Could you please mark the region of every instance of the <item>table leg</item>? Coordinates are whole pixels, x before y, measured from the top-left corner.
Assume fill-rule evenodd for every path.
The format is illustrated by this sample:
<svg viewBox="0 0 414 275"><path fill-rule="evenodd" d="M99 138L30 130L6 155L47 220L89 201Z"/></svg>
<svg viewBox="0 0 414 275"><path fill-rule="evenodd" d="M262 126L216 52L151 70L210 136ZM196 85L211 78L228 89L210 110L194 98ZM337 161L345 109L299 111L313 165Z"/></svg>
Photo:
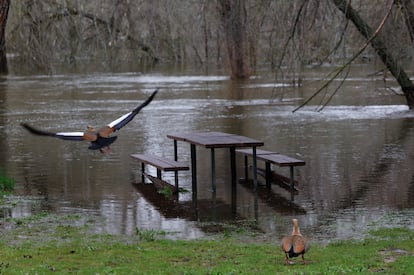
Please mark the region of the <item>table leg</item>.
<svg viewBox="0 0 414 275"><path fill-rule="evenodd" d="M177 161L178 161L178 155L177 140L174 140L174 160ZM177 193L178 195L178 187L179 189L178 182L178 171L174 171L175 181L175 188L176 186Z"/></svg>
<svg viewBox="0 0 414 275"><path fill-rule="evenodd" d="M213 221L216 221L217 219L217 209L216 198L216 194L214 191L212 194L212 215Z"/></svg>
<svg viewBox="0 0 414 275"><path fill-rule="evenodd" d="M178 159L178 151L177 140L174 140L174 160L177 161Z"/></svg>
<svg viewBox="0 0 414 275"><path fill-rule="evenodd" d="M290 166L290 185L291 199L292 203L294 200L294 166Z"/></svg>
<svg viewBox="0 0 414 275"><path fill-rule="evenodd" d="M259 207L258 200L259 202L258 196L258 192L255 192L254 195L254 213L255 221L256 225L258 225L259 219Z"/></svg>
<svg viewBox="0 0 414 275"><path fill-rule="evenodd" d="M270 162L266 162L265 165L265 170L266 184L266 188L269 189L271 188L271 164Z"/></svg>
<svg viewBox="0 0 414 275"><path fill-rule="evenodd" d="M257 147L253 146L253 157L252 155L253 159L253 173L254 187L254 191L257 191L258 187L257 174L257 159L256 148Z"/></svg>
<svg viewBox="0 0 414 275"><path fill-rule="evenodd" d="M142 161L141 166L141 183L144 184L145 182L145 175L144 177L145 171L145 165Z"/></svg>
<svg viewBox="0 0 414 275"><path fill-rule="evenodd" d="M216 179L215 162L215 152L214 148L211 148L211 169L212 185L212 192L215 193L216 191Z"/></svg>
<svg viewBox="0 0 414 275"><path fill-rule="evenodd" d="M196 152L196 148L194 144L191 144L191 164L192 182L192 193L193 203L195 207L196 209L197 207L197 169Z"/></svg>
<svg viewBox="0 0 414 275"><path fill-rule="evenodd" d="M245 176L244 180L245 178L245 183L247 183L248 177L248 156L246 156L248 155L244 156L244 168Z"/></svg>
<svg viewBox="0 0 414 275"><path fill-rule="evenodd" d="M232 189L232 208L235 215L236 210L237 194L237 183L236 166L235 147L230 147L230 152L231 170L231 179L232 185L231 183Z"/></svg>

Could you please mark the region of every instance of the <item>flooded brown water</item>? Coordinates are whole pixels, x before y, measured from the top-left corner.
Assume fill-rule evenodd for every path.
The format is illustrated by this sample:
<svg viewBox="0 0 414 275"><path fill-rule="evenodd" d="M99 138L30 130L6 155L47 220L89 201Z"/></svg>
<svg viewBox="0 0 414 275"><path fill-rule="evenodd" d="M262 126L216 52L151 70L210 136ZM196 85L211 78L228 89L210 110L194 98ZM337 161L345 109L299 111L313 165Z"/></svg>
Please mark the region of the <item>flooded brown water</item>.
<svg viewBox="0 0 414 275"><path fill-rule="evenodd" d="M170 238L187 239L201 237L206 234L205 221L256 221L263 233L276 238L290 232L290 218L298 217L303 231L313 239L324 240L359 238L369 229L379 226L404 226L414 229L414 115L404 104L404 98L386 89L381 76L368 76L376 69L363 65L355 67L339 92L322 112L318 112L319 103L328 97L333 88L306 107L294 113L291 112L321 84L320 80L330 68L304 70L302 77L303 86L294 87L282 82L274 82L274 76L258 76L244 82L234 83L225 75L181 72L125 73L97 73L79 74L8 76L3 78L0 84L0 167L16 180L16 194L28 198L2 214L13 217L27 216L46 209L55 213L90 214L104 221L97 231L118 234L135 234L135 228L167 231ZM165 136L172 132L219 131L243 135L264 141L264 148L305 160L307 165L296 169L300 192L295 198L294 205L289 204L290 194L274 186L271 193L260 191L257 195L243 183L237 186L236 216L231 210L231 192L228 150L216 150L217 194L213 204L210 182L210 151L198 147L198 194L200 209L196 216L191 212L191 176L189 172L180 172L180 186L190 192L180 194L178 204L155 193L151 186L135 185L140 182L139 164L129 157L130 153L148 153L173 158L173 142ZM107 124L145 100L156 87L160 89L159 95L133 121L120 131L109 155L87 150L88 144L29 135L19 124L23 122L51 131L83 131L88 124L99 126ZM190 163L190 146L179 142L180 160ZM239 176L243 177L242 158L237 159ZM164 179L173 183L173 174L165 173ZM273 168L288 176L288 168ZM397 85L389 78L386 84L396 89Z"/></svg>

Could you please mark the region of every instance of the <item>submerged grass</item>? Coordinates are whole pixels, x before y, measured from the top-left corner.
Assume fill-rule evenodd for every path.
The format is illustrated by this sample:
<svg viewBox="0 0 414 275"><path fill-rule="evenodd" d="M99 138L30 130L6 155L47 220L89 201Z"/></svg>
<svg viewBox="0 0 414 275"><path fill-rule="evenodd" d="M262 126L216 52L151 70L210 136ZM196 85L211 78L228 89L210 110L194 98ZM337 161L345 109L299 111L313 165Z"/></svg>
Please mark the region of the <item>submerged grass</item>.
<svg viewBox="0 0 414 275"><path fill-rule="evenodd" d="M41 215L26 221L18 220L8 220L9 226L3 226L0 244L0 273L13 274L45 274L55 272L63 273L102 274L231 274L331 274L351 273L414 274L414 231L402 228L382 229L371 232L371 237L360 241L342 241L334 242L326 246L314 244L306 257L308 264L303 266L298 259L296 265L285 266L284 256L278 245L278 239L272 242L254 241L249 233L218 234L212 239L205 239L190 241L176 241L163 239L165 232L138 230L136 236L119 236L89 233L88 222L80 226L74 226L81 217L77 216L64 217L49 215ZM239 234L246 234L250 241L243 241Z"/></svg>

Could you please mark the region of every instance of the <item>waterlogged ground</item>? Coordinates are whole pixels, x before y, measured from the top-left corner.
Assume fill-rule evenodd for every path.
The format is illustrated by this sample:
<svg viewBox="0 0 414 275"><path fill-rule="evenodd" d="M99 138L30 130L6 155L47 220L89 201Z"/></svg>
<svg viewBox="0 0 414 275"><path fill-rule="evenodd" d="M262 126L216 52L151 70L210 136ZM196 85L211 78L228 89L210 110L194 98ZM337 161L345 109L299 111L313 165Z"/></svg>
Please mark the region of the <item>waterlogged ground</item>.
<svg viewBox="0 0 414 275"><path fill-rule="evenodd" d="M398 87L389 79L385 86L381 77L370 76L375 69L367 66L357 66L328 106L320 112L320 108L335 88L330 89L298 112L291 112L320 86L320 80L329 69L303 71L303 86L297 87L286 81L274 81L274 76L257 76L248 81L238 83L232 82L226 75L188 72L114 73L8 76L0 83L0 167L16 180L16 203L3 208L3 217L21 218L46 211L53 213L91 216L100 221L95 232L130 235L135 234L136 229L163 231L172 239L195 239L220 229L222 223L255 223L265 237L276 240L291 230L290 221L292 217L299 218L303 233L315 240L326 241L364 237L368 229L384 226L401 226L414 230L414 150L414 113L408 110L402 97L394 94ZM296 170L300 191L292 206L289 194L274 185L271 192L260 192L256 195L246 184L238 184L235 215L232 210L228 150L216 150L217 194L213 204L210 182L210 151L198 148L199 211L194 215L191 199L191 176L189 172L180 172L180 186L189 192L180 193L178 202L159 195L149 186L136 185L140 182L139 165L128 156L132 153L149 153L173 158L173 142L165 136L171 132L219 131L243 135L264 141L265 148L305 160L307 165ZM121 130L110 154L105 155L87 150L88 144L31 136L19 124L25 122L50 131L82 131L90 124L98 126L106 124L127 112L145 100L155 88L161 89L155 100L126 127ZM179 159L190 163L190 147L179 142ZM238 159L238 176L243 176L242 160ZM164 179L173 183L173 176L166 173ZM288 170L274 167L279 172L288 176Z"/></svg>

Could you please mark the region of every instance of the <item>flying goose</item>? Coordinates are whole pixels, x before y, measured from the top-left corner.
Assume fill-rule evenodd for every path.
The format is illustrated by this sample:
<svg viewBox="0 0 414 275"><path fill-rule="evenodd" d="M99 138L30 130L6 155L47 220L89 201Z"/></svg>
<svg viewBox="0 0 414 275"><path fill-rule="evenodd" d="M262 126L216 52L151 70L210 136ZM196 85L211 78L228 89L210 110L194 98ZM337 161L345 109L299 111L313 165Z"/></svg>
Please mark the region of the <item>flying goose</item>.
<svg viewBox="0 0 414 275"><path fill-rule="evenodd" d="M129 113L125 114L107 125L102 127L97 130L93 127L89 125L87 126L87 130L83 132L59 132L55 133L42 130L33 127L26 123L20 124L26 129L33 134L37 135L54 137L65 140L82 141L88 141L92 144L87 148L93 150L99 150L104 154L103 148L107 148L108 152L110 150L110 146L117 138L117 136L111 136L111 134L125 126L128 123L139 113L141 109L148 105L153 99L159 90L155 90L149 98Z"/></svg>

